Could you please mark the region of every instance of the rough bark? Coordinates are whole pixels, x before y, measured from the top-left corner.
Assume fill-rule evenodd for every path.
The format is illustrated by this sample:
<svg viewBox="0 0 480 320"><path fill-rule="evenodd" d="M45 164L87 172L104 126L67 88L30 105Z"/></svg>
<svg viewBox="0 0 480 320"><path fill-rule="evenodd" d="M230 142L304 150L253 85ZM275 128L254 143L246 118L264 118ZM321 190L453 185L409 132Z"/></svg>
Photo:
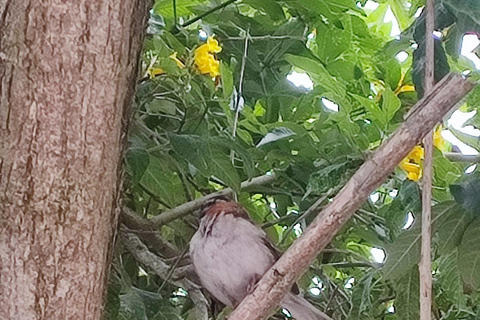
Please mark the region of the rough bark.
<svg viewBox="0 0 480 320"><path fill-rule="evenodd" d="M254 292L246 297L230 316L228 320L256 320L265 319L269 313L281 300L294 283L310 265L320 251L325 248L332 239L367 198L388 176L397 165L426 134L433 129L434 125L440 121L445 114L473 88L474 84L458 75L448 75L416 105L417 107L396 132L362 165L328 206L321 211L313 222L262 278L258 283Z"/></svg>
<svg viewBox="0 0 480 320"><path fill-rule="evenodd" d="M121 163L129 104L133 95L137 64L148 7L147 1L93 0L66 1L56 0L0 0L0 319L100 319L112 241L119 211Z"/></svg>

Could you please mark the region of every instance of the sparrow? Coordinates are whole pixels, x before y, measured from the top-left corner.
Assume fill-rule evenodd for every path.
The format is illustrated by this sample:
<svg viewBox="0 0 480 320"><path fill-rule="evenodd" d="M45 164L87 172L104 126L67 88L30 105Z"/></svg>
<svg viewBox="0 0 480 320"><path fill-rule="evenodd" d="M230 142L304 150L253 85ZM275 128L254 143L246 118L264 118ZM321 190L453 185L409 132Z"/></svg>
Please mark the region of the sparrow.
<svg viewBox="0 0 480 320"><path fill-rule="evenodd" d="M250 220L246 211L240 204L225 197L221 196L208 199L200 210L201 217L198 229L190 241L190 256L194 268L199 277L202 285L216 299L226 305L235 308L249 293L253 292L256 284L266 272L276 261L280 255L261 228ZM332 320L328 316L319 310L298 294L298 287L291 290L281 302L281 307L287 309L296 320Z"/></svg>

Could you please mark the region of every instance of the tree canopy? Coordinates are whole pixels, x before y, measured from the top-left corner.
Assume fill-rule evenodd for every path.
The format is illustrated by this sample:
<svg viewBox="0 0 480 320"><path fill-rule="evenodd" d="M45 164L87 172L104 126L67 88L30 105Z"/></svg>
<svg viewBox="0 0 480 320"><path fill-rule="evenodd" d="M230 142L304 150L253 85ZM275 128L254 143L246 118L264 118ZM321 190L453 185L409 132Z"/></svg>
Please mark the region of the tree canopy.
<svg viewBox="0 0 480 320"><path fill-rule="evenodd" d="M202 319L199 304L206 304L188 267L187 246L197 223L193 210L186 210L154 225L150 223L181 205L224 188L232 188L255 222L262 226L279 249L286 250L318 213L308 209L320 198L325 206L369 155L397 129L413 105L422 97L425 43L425 20L422 0L355 1L351 0L245 0L241 1L157 0L151 10L148 31L142 55L142 78L137 87L134 118L126 160L125 215L139 219L124 218L126 232L115 249L105 316L110 319ZM418 319L421 198L423 147L419 144L354 216L298 282L306 297L334 319ZM479 157L466 157L441 136L444 130L474 149L480 148L479 138L445 120L435 131L433 206L433 311L436 319L480 319L480 173L475 164ZM460 53L465 34L480 34L480 2L473 0L436 0L435 77L437 81L452 70L478 80L479 74L473 63ZM459 106L462 112L477 112L464 124L480 130L480 91L477 87ZM218 306L210 311L220 318L229 313ZM148 248L156 256L134 253L141 246ZM262 183L247 183L251 178L266 176ZM401 34L391 34L397 23ZM289 316L280 312L274 317L281 319Z"/></svg>

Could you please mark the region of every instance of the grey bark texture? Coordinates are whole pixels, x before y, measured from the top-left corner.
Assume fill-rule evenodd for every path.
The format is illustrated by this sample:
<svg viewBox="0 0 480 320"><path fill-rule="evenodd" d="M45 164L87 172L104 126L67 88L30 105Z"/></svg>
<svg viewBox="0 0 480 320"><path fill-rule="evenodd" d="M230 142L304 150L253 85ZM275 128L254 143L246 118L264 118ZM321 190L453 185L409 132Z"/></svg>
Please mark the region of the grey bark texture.
<svg viewBox="0 0 480 320"><path fill-rule="evenodd" d="M66 1L56 0L0 0L0 319L100 319L117 215L120 211L121 163L130 104L133 96L139 53L141 48L148 7L147 1L93 0Z"/></svg>

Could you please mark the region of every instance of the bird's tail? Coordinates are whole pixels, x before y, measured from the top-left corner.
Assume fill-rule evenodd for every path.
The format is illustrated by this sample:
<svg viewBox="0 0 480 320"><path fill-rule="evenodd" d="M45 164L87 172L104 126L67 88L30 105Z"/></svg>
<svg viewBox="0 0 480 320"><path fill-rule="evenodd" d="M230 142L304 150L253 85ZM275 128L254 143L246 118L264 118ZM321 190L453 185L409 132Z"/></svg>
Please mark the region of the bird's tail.
<svg viewBox="0 0 480 320"><path fill-rule="evenodd" d="M299 295L296 295L290 292L284 299L281 304L282 307L287 309L295 320L333 320L329 316L324 313L311 304L305 299Z"/></svg>

